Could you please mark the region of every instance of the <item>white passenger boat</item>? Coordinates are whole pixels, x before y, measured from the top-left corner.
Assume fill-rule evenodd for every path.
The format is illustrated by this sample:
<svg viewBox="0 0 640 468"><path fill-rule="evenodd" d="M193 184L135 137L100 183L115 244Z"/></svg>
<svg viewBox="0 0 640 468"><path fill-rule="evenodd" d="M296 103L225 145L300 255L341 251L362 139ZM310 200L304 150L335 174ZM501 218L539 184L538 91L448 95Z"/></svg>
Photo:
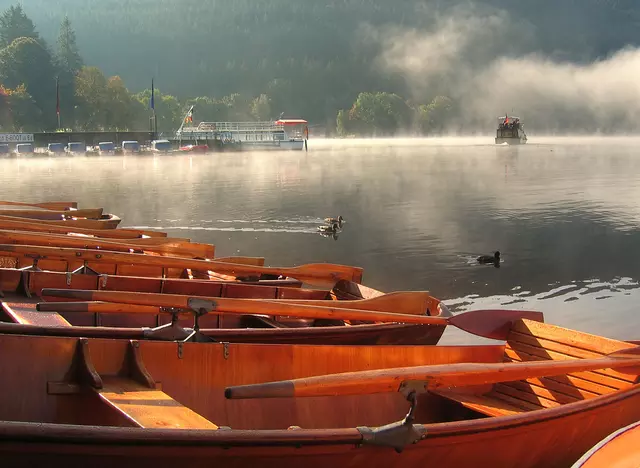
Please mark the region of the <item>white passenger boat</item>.
<svg viewBox="0 0 640 468"><path fill-rule="evenodd" d="M193 110L191 107L181 126L177 131L175 137L180 147L194 143L195 145L206 144L213 148L245 150L301 150L306 148L308 137L308 121L301 119L280 119L273 121L243 122L200 122L197 126L193 125L192 118Z"/></svg>

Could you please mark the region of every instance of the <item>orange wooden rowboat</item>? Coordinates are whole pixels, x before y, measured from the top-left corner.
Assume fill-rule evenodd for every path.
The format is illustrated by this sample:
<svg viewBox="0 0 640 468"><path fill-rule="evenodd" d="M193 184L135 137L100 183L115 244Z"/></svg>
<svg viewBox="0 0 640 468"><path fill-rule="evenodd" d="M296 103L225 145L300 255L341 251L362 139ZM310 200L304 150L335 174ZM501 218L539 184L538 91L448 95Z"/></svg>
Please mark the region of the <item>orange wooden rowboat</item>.
<svg viewBox="0 0 640 468"><path fill-rule="evenodd" d="M294 267L264 267L260 266L217 261L188 259L168 256L154 256L117 252L99 251L88 249L30 246L10 244L0 244L0 257L9 257L25 258L39 262L43 260L61 260L67 263L82 261L96 269L103 265L119 265L143 267L154 267L160 270L159 276L165 276L167 269L182 270L210 271L236 277L259 277L263 275L279 276L284 275L312 284L328 284L332 286L342 279L361 283L363 272L362 268L342 265L323 263L301 265ZM101 273L118 273L112 270L107 271L97 270Z"/></svg>
<svg viewBox="0 0 640 468"><path fill-rule="evenodd" d="M26 207L40 208L50 210L68 210L72 208L77 208L79 204L75 201L68 201L46 202L41 202L31 203L25 202L5 201L0 201L0 205Z"/></svg>
<svg viewBox="0 0 640 468"><path fill-rule="evenodd" d="M191 467L219 466L240 467L398 467L417 466L568 467L605 435L640 419L640 388L635 374L623 371L639 364L637 354L613 369L592 367L587 371L569 371L572 362L578 370L585 359L612 362L607 356L634 345L524 319L515 322L507 332L505 345L412 347L408 346L333 346L176 343L0 334L0 370L8 377L0 388L0 399L14 403L0 406L0 451L4 464L38 464L137 467L141 462L172 467L176 460ZM479 367L524 368L530 360L562 364L564 373L515 381L424 391L424 382L409 383L408 392L387 392L375 394L237 400L224 398L224 388L339 373L412 366L434 366L453 363L484 363Z"/></svg>
<svg viewBox="0 0 640 468"><path fill-rule="evenodd" d="M241 283L206 280L192 280L168 278L149 278L78 274L69 275L62 273L0 269L0 290L5 293L4 317L0 313L0 319L33 327L26 332L50 335L101 337L124 337L132 339L174 339L190 335L194 322L192 317L178 318L169 331L165 329L172 323L172 316L155 307L151 313L141 315L135 307L124 308L117 304L88 303L46 304L48 311L58 312L60 319L35 312L35 303L25 298L23 290L31 295L41 295L43 288L79 288L104 291L124 290L211 297L286 300L320 300L328 304L347 304L355 300L388 297L384 307L395 304L393 297L364 286L343 281L336 284L331 291L301 288L301 283L291 280L263 280L256 283ZM341 344L436 344L444 332L445 325L423 325L356 323L345 327L345 322L337 320L318 320L268 315L252 315L230 316L208 313L198 319L202 334L218 341L243 342ZM449 316L448 311L438 300L423 294L423 311L430 316ZM64 320L74 328L60 331L59 325ZM420 307L420 302L413 301L416 307Z"/></svg>
<svg viewBox="0 0 640 468"><path fill-rule="evenodd" d="M115 229L122 220L117 216L112 214L104 214L98 219L93 219L72 217L58 220L39 220L31 218L27 218L10 215L0 215L0 221L25 221L43 223L49 225L74 227L88 229ZM146 235L153 236L154 232L145 232ZM163 234L155 234L161 236Z"/></svg>
<svg viewBox="0 0 640 468"><path fill-rule="evenodd" d="M63 210L52 210L33 207L29 208L21 207L4 206L0 205L0 215L40 220L63 220L68 217L94 219L98 219L102 216L103 212L102 208Z"/></svg>
<svg viewBox="0 0 640 468"><path fill-rule="evenodd" d="M68 222L46 222L21 218L6 217L0 216L0 228L2 229L66 234L71 233L109 239L138 239L146 236L154 239L167 238L167 233L159 231L148 231L124 228L120 229L89 229L76 226L72 223ZM187 239L178 238L173 240L181 240L186 241Z"/></svg>
<svg viewBox="0 0 640 468"><path fill-rule="evenodd" d="M571 467L573 468L636 468L640 467L640 421L629 425L615 432L604 439L595 446Z"/></svg>

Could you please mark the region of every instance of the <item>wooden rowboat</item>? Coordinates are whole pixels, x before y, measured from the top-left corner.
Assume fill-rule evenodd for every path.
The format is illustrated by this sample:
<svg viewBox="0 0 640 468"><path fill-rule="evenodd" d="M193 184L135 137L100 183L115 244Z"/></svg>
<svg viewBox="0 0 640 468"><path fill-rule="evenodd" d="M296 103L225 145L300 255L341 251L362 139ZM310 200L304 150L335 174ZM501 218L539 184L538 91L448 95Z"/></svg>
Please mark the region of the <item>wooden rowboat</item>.
<svg viewBox="0 0 640 468"><path fill-rule="evenodd" d="M149 231L130 229L88 229L74 226L73 223L45 222L20 218L4 217L0 216L0 229L27 231L63 234L68 234L70 233L108 239L136 239L146 237L157 239L162 238L167 238L167 233L159 231ZM180 238L179 240L188 240Z"/></svg>
<svg viewBox="0 0 640 468"><path fill-rule="evenodd" d="M640 466L640 420L623 428L615 432L604 439L595 446L571 467L573 468L636 468Z"/></svg>
<svg viewBox="0 0 640 468"><path fill-rule="evenodd" d="M26 298L21 292L25 288L33 295L41 296L43 288L82 288L98 291L128 290L173 294L188 294L195 297L243 298L286 301L297 300L352 306L359 301L378 298L375 308L385 310L392 308L399 311L419 310L431 317L448 317L450 312L439 301L425 293L408 293L415 296L409 302L402 298L406 293L386 295L371 288L343 281L338 283L331 291L301 288L299 283L285 283L285 280L264 281L252 284L220 281L80 275L33 271L16 274L16 270L0 269L0 289L5 295L0 320L33 327L27 333L66 336L113 337L136 339L182 339L192 334L194 322L190 317L175 320L159 307L128 307L115 304L71 302L41 304L46 313L36 313L34 301ZM354 323L347 327L342 320L302 319L287 316L253 315L228 316L217 314L208 314L198 318L202 335L217 341L241 342L343 344L436 344L445 329L444 325L411 325L399 323Z"/></svg>
<svg viewBox="0 0 640 468"><path fill-rule="evenodd" d="M506 345L456 346L347 346L271 345L208 343L177 343L0 334L0 371L8 377L0 388L0 399L14 404L0 405L0 454L7 465L76 465L134 467L143 462L159 466L174 466L176 461L191 467L375 467L437 466L468 467L568 467L605 435L640 419L640 385L636 384L639 361L637 353L607 358L610 353L630 349L631 345L522 318L507 328ZM363 380L358 394L338 393L334 396L234 399L247 394L247 384L258 397L266 389L260 382L283 381L298 392L300 379L311 382L313 376L336 380L331 374L349 372L351 383L363 373L378 369L378 376L396 374L399 366L428 366L427 374L457 376L456 388L423 388L431 380L395 381L394 390L365 395L370 376ZM464 378L495 382L499 376L529 375L529 379L477 385L464 385ZM482 369L460 373L459 368Z"/></svg>
<svg viewBox="0 0 640 468"><path fill-rule="evenodd" d="M73 217L56 220L45 220L21 217L13 215L4 215L0 214L0 221L23 221L27 220L50 225L74 227L88 229L115 229L122 220L117 216L112 214L104 214L97 219L93 219ZM153 236L153 234L145 233L148 235Z"/></svg>
<svg viewBox="0 0 640 468"><path fill-rule="evenodd" d="M20 207L4 206L0 205L0 215L38 220L63 220L67 218L76 218L99 219L103 213L103 208L87 209L59 210L50 210L42 208L32 207L27 209L24 207Z"/></svg>
<svg viewBox="0 0 640 468"><path fill-rule="evenodd" d="M32 203L24 202L6 201L2 200L4 201L0 201L0 205L25 207L40 208L50 210L68 210L72 208L77 208L79 204L75 201L67 201L45 202L38 202Z"/></svg>
<svg viewBox="0 0 640 468"><path fill-rule="evenodd" d="M0 244L0 258L7 257L22 259L39 268L44 268L55 271L73 271L78 261L100 273L113 274L125 274L120 267L136 267L137 275L152 276L182 275L185 270L200 272L206 277L216 274L231 279L240 279L259 278L263 276L287 276L312 284L332 285L341 280L346 280L361 283L363 272L362 268L343 265L323 263L301 265L294 267L266 267L244 263L230 263L226 261L199 260L167 256L158 256L88 249L49 247L11 244ZM48 266L43 266L46 261Z"/></svg>

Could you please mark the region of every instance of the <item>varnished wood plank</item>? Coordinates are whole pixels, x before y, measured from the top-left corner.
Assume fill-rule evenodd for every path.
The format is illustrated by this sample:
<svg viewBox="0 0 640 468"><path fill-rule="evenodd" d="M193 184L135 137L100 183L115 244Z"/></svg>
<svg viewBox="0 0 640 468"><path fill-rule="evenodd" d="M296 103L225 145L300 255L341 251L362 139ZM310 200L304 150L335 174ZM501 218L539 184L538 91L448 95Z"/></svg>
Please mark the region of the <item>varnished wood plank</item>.
<svg viewBox="0 0 640 468"><path fill-rule="evenodd" d="M521 408L521 412L533 411L543 409L543 407L539 405L519 399L503 393L493 391L488 394L485 397L489 399L496 400L501 402L505 402L515 407Z"/></svg>
<svg viewBox="0 0 640 468"><path fill-rule="evenodd" d="M635 345L624 342L586 333L568 329L553 325L524 319L515 322L512 327L512 331L550 340L554 341L586 350L607 354L612 353L619 350L633 347Z"/></svg>
<svg viewBox="0 0 640 468"><path fill-rule="evenodd" d="M433 392L434 393L455 402L459 403L465 407L483 414L496 417L501 416L517 414L524 412L525 410L517 406L512 405L505 401L492 398L482 395L478 395L459 392L452 390L442 390L440 389Z"/></svg>
<svg viewBox="0 0 640 468"><path fill-rule="evenodd" d="M529 355L539 357L548 360L575 360L578 359L566 354L545 349L540 347L527 345L522 343L514 343L508 341L508 345L515 351L520 353L523 352ZM632 384L636 379L636 376L626 374L610 369L600 369L592 372L599 374L609 376Z"/></svg>
<svg viewBox="0 0 640 468"><path fill-rule="evenodd" d="M217 429L217 426L202 416L181 404L162 391L148 388L132 380L114 377L103 378L103 388L95 390L103 401L121 413L128 419L142 428L185 429Z"/></svg>
<svg viewBox="0 0 640 468"><path fill-rule="evenodd" d="M571 376L575 378L572 383L586 390L594 391L590 384L597 384L603 386L603 393L608 393L619 389L629 387L629 383L609 376L600 374L590 371L586 371L550 377L546 377L561 382L567 377ZM515 361L526 361L547 360L537 356L529 355L526 353L513 350L507 344L504 354ZM608 387L610 391L604 391Z"/></svg>
<svg viewBox="0 0 640 468"><path fill-rule="evenodd" d="M529 403L546 408L556 407L561 405L561 403L545 397L536 393L529 391L525 391L507 384L496 384L493 389L490 395L495 395L496 393L518 399L524 402Z"/></svg>

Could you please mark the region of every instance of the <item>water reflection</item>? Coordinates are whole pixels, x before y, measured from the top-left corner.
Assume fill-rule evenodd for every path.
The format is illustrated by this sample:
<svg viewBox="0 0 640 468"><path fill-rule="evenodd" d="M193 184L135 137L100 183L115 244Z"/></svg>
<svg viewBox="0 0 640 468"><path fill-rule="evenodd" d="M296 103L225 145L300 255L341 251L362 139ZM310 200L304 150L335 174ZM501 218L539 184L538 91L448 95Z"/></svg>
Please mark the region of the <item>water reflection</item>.
<svg viewBox="0 0 640 468"><path fill-rule="evenodd" d="M635 322L636 280L640 278L640 204L640 160L635 153L639 139L563 138L534 139L522 147L495 147L490 137L468 139L311 141L308 153L247 153L142 157L50 158L0 160L0 189L2 198L20 200L79 199L83 206L100 206L123 217L124 225L169 230L173 235L216 244L217 255L266 256L268 264L290 265L323 261L363 266L365 284L384 290L426 289L461 309L482 306L537 308L546 312L548 321L627 339ZM326 216L339 213L350 221L334 243L316 231ZM499 270L468 260L497 250L503 254Z"/></svg>

